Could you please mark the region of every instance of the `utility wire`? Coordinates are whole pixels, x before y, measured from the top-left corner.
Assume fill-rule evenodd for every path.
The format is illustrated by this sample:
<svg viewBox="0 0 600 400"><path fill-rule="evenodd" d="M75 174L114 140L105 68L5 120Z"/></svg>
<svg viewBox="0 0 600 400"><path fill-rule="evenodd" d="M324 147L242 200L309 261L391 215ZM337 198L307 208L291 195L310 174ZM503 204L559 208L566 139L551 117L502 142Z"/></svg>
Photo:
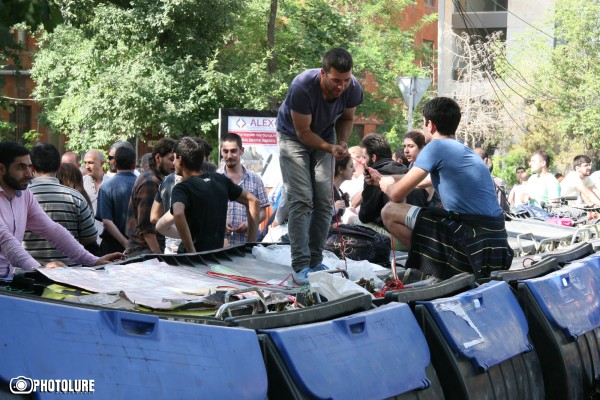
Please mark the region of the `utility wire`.
<svg viewBox="0 0 600 400"><path fill-rule="evenodd" d="M502 87L498 84L497 79L501 80L504 84L506 88L510 90L527 102L528 102L532 99L524 96L516 90L500 75L494 76L485 68L486 77L499 99L497 90L501 92L504 98L513 106L516 106L509 99L509 98L503 91ZM476 37L480 37L480 35L474 33L473 28L475 25L463 8L461 4L457 0L453 0L456 8L465 26L465 29L470 36ZM471 13L477 18L488 36L490 36L489 32L482 22L477 12L473 11ZM481 64L486 64L486 63L479 51L475 51L475 55L479 60ZM508 60L505 55L501 58L515 71L518 71ZM544 93L524 80L523 80L537 94ZM522 112L534 118L544 119L538 115L529 113L522 109ZM514 120L511 113L508 111L501 100L502 106L514 122L518 125ZM491 43L503 53L504 48L499 48L498 45ZM544 95L550 101L557 99L553 97ZM516 80L514 81L525 90L531 91L521 85ZM482 51L488 51L483 46ZM553 114L553 116L561 116L557 114ZM488 59L489 54L485 55ZM494 88L494 84L498 89Z"/></svg>

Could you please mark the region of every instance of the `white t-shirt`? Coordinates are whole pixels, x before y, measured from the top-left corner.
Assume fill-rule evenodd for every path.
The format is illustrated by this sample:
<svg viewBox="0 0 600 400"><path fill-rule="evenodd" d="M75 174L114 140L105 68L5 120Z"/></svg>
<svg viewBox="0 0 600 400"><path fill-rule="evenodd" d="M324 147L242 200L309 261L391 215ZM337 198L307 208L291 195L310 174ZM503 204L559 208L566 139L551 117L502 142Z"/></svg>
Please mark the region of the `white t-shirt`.
<svg viewBox="0 0 600 400"><path fill-rule="evenodd" d="M530 197L530 204L541 206L541 202L548 204L550 200L559 199L561 194L560 189L560 185L557 179L551 173L547 173L539 176L536 174L531 176L528 181L527 186L527 190Z"/></svg>
<svg viewBox="0 0 600 400"><path fill-rule="evenodd" d="M360 174L358 177L348 180L344 181L340 186L340 190L345 193L348 193L351 199L356 193L362 192L364 185L364 175Z"/></svg>
<svg viewBox="0 0 600 400"><path fill-rule="evenodd" d="M565 197L576 196L579 198L575 201L569 201L569 204L582 204L581 194L581 190L582 185L590 189L594 187L594 183L589 176L585 176L582 180L579 175L576 171L571 171L565 177L560 184L561 186L561 196Z"/></svg>

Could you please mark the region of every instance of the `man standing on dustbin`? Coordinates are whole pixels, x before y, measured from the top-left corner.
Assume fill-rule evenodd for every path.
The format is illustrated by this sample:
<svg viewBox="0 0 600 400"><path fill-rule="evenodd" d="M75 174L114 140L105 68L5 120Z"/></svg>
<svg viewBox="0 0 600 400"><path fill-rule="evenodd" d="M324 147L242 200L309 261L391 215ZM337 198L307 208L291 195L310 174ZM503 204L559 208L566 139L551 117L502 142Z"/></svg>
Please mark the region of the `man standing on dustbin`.
<svg viewBox="0 0 600 400"><path fill-rule="evenodd" d="M293 279L298 284L304 285L308 283L307 274L328 268L322 264L322 255L331 218L333 214L331 188L332 182L333 158L342 159L348 156L347 140L352 130L356 107L363 102L363 91L357 79L352 75L353 61L349 52L340 48L334 48L324 54L321 68L307 70L295 77L290 86L285 100L279 108L277 119L277 134L280 151L280 162L283 180L289 203L289 221L288 225L291 248Z"/></svg>

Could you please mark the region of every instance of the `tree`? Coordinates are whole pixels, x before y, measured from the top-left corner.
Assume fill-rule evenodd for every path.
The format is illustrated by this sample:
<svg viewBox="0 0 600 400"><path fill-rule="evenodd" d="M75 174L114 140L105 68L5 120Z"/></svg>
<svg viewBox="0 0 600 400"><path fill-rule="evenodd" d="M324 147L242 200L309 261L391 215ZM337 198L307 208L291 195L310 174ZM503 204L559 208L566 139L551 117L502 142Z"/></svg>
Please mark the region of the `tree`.
<svg viewBox="0 0 600 400"><path fill-rule="evenodd" d="M53 10L47 0L0 0L0 56L10 57L14 57L21 47L14 41L14 36L12 32L13 25L22 24L29 29L34 30L43 25L47 30L51 30L60 19L57 14L52 12Z"/></svg>
<svg viewBox="0 0 600 400"><path fill-rule="evenodd" d="M419 59L430 64L434 56L433 51L423 46L415 46L414 35L425 25L436 20L434 14L428 16L414 26L402 30L400 26L406 7L415 3L411 0L385 0L343 1L321 0L283 0L278 2L250 1L244 19L231 34L229 44L219 53L219 64L224 72L235 75L246 60L258 60L266 56L269 61L269 76L260 85L256 80L250 83L253 89L266 89L270 99L268 103L271 110L280 104L293 77L303 70L320 66L322 54L331 47L346 47L353 55L355 65L354 74L376 90L366 93L365 101L358 110L359 114L368 116L377 115L384 123L381 130L386 131L393 127L404 123L404 107L401 94L396 83L397 76L432 76L432 69L419 67L414 61ZM268 26L272 28L273 8L278 5L274 27L274 37L265 34L266 20L271 22ZM276 58L277 69L271 68Z"/></svg>
<svg viewBox="0 0 600 400"><path fill-rule="evenodd" d="M103 2L94 0L57 0L66 23L43 36L32 74L38 85L35 96L43 104L48 122L55 129L69 135L68 147L74 149L100 147L117 139L130 138L148 130L157 134L174 136L203 134L213 144L216 139L215 119L219 108L275 108L282 102L292 78L304 69L319 67L323 53L331 47L346 47L354 54L355 75L376 83L376 92L368 95L359 112L368 116L375 113L384 120L386 129L404 120L401 95L396 85L396 77L402 75L431 75L413 63L417 57L427 52L414 45L414 34L421 24L404 31L397 26L404 8L413 1L381 0L347 1L319 0L209 0L165 0L158 2L139 0ZM421 23L432 22L435 16L430 16Z"/></svg>
<svg viewBox="0 0 600 400"><path fill-rule="evenodd" d="M551 137L550 143L539 134L539 148L547 144L557 155L558 159L569 165L574 154L587 153L591 155L597 154L600 149L600 66L598 62L600 58L600 29L598 25L598 15L600 15L600 2L596 0L585 2L573 0L556 0L554 9L549 11L542 25L530 29L520 38L518 50L515 55L514 68L506 72L516 84L512 86L517 96L527 99L525 111L528 119L526 135L539 130ZM528 143L524 134L518 141ZM531 68L533 59L536 67Z"/></svg>
<svg viewBox="0 0 600 400"><path fill-rule="evenodd" d="M504 102L496 86L500 85L497 70L498 64L503 62L505 55L505 44L501 39L501 32L495 32L485 38L464 33L460 35L450 32L450 38L456 50L452 52L454 69L457 82L453 89L454 97L461 107L462 116L456 137L470 147L496 148L508 142L518 127L518 123L515 119L511 104Z"/></svg>
<svg viewBox="0 0 600 400"><path fill-rule="evenodd" d="M80 2L63 0L60 4L66 23L60 26L52 33L45 33L40 40L41 49L36 57L32 73L37 85L34 95L44 106L47 120L53 128L66 134L69 138L67 146L72 149L85 149L101 147L117 139L129 139L147 130L167 136L195 135L213 128L211 122L219 105L218 92L222 77L216 71L213 55L222 44L222 37L236 22L243 3L237 0L219 0L203 1L201 6L197 0L167 0L159 2L132 0L126 4L86 2L87 9L79 10Z"/></svg>

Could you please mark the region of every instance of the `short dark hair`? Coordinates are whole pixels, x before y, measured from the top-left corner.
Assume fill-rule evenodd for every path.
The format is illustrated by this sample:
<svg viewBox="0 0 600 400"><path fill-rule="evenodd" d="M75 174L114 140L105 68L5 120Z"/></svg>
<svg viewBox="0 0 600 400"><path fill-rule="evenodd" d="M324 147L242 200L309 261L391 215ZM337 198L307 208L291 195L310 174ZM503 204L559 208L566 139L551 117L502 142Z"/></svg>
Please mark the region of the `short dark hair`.
<svg viewBox="0 0 600 400"><path fill-rule="evenodd" d="M392 159L392 152L391 147L384 136L380 134L369 134L362 139L361 143L361 147L365 148L369 156L376 155L378 160L385 159Z"/></svg>
<svg viewBox="0 0 600 400"><path fill-rule="evenodd" d="M444 97L438 97L428 101L423 108L423 115L426 121L432 121L435 125L438 132L445 136L454 136L461 120L461 112L460 107L456 101L450 98Z"/></svg>
<svg viewBox="0 0 600 400"><path fill-rule="evenodd" d="M346 157L340 160L335 160L335 174L333 175L337 175L339 174L339 170L342 169L342 170L347 168L349 161L350 163L351 157L349 156Z"/></svg>
<svg viewBox="0 0 600 400"><path fill-rule="evenodd" d="M134 168L136 161L136 154L134 149L126 146L116 147L114 158L115 156L115 162L117 170L130 170Z"/></svg>
<svg viewBox="0 0 600 400"><path fill-rule="evenodd" d="M346 50L342 48L332 48L326 52L323 56L322 65L323 70L329 72L331 68L335 68L338 71L344 73L352 70L353 66L353 60L351 54Z"/></svg>
<svg viewBox="0 0 600 400"><path fill-rule="evenodd" d="M141 165L145 164L148 165L149 163L149 161L152 155L151 153L144 153L140 159L140 163Z"/></svg>
<svg viewBox="0 0 600 400"><path fill-rule="evenodd" d="M515 173L519 173L519 169L520 170L523 172L527 171L526 170L526 168L522 166L519 166L515 169Z"/></svg>
<svg viewBox="0 0 600 400"><path fill-rule="evenodd" d="M204 149L204 153L205 157L210 157L212 150L213 149L211 144L207 141L203 139L200 140L203 140Z"/></svg>
<svg viewBox="0 0 600 400"><path fill-rule="evenodd" d="M403 164L406 166L410 165L409 164L408 159L407 160L405 153L404 155L404 150L403 148L399 148L394 151L394 156L396 157L396 161L399 163Z"/></svg>
<svg viewBox="0 0 600 400"><path fill-rule="evenodd" d="M591 158L585 155L579 155L575 157L573 161L573 168L577 167L585 163L591 163Z"/></svg>
<svg viewBox="0 0 600 400"><path fill-rule="evenodd" d="M24 146L18 143L10 141L4 141L0 143L0 163L4 165L8 169L10 165L14 162L15 158L31 154L30 151Z"/></svg>
<svg viewBox="0 0 600 400"><path fill-rule="evenodd" d="M409 131L404 137L404 139L408 139L413 141L417 146L420 150L421 149L426 145L425 137L423 133L418 131Z"/></svg>
<svg viewBox="0 0 600 400"><path fill-rule="evenodd" d="M184 137L178 141L174 149L175 156L181 158L182 165L186 168L192 171L201 171L204 160L204 146L201 139L188 137Z"/></svg>
<svg viewBox="0 0 600 400"><path fill-rule="evenodd" d="M221 143L224 142L236 142L236 143L240 149L243 147L242 140L240 136L240 135L233 133L228 133L223 136Z"/></svg>
<svg viewBox="0 0 600 400"><path fill-rule="evenodd" d="M153 148L149 162L149 167L155 169L156 167L156 160L155 156L158 154L163 157L172 152L176 142L173 138L161 138L158 142Z"/></svg>
<svg viewBox="0 0 600 400"><path fill-rule="evenodd" d="M130 142L126 141L117 141L110 146L109 151L113 149L117 149L124 146L129 148L134 149L132 144Z"/></svg>
<svg viewBox="0 0 600 400"><path fill-rule="evenodd" d="M537 155L546 163L546 167L549 168L550 167L551 159L550 154L544 150L537 150L531 155Z"/></svg>
<svg viewBox="0 0 600 400"><path fill-rule="evenodd" d="M43 173L54 173L58 171L61 163L61 157L57 148L53 144L42 142L37 142L32 148L30 153L32 164L36 171Z"/></svg>

